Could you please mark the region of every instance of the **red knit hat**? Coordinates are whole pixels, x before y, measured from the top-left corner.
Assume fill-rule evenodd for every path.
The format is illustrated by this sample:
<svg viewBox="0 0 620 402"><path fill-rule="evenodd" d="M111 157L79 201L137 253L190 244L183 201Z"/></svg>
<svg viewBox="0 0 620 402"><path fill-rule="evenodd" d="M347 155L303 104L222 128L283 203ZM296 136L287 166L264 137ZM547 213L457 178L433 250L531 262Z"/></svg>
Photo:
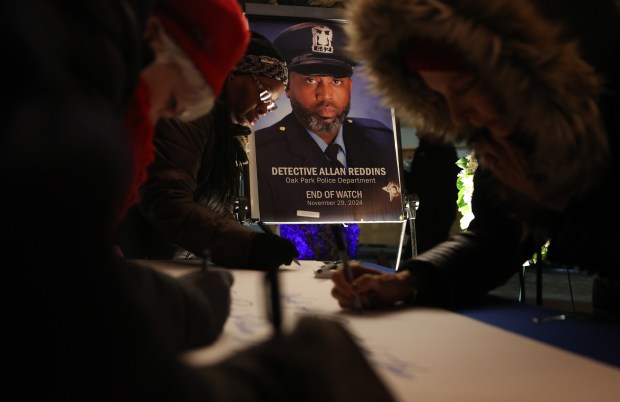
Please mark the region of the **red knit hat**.
<svg viewBox="0 0 620 402"><path fill-rule="evenodd" d="M417 39L410 42L407 47L405 53L405 62L408 68L412 71L462 71L469 70L467 66L452 48L445 45L439 45L425 40Z"/></svg>
<svg viewBox="0 0 620 402"><path fill-rule="evenodd" d="M250 38L250 33L248 23L237 0L160 0L154 10L154 15L158 17L168 33L186 53L206 79L215 94L219 95L222 89L224 81L232 69L244 54Z"/></svg>

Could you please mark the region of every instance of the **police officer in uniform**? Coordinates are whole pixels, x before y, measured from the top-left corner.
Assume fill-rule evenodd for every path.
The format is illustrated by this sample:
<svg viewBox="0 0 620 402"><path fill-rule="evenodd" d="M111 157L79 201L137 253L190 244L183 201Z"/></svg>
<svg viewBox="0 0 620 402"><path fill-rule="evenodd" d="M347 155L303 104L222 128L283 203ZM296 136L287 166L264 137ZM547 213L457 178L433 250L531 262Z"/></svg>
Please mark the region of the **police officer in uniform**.
<svg viewBox="0 0 620 402"><path fill-rule="evenodd" d="M293 111L271 126L255 132L260 218L268 222L322 222L393 221L401 219L402 211L398 165L393 131L377 120L348 117L350 103L354 63L344 53L346 37L341 25L322 22L306 22L291 26L280 33L273 42L286 61L289 71L289 84L285 91Z"/></svg>

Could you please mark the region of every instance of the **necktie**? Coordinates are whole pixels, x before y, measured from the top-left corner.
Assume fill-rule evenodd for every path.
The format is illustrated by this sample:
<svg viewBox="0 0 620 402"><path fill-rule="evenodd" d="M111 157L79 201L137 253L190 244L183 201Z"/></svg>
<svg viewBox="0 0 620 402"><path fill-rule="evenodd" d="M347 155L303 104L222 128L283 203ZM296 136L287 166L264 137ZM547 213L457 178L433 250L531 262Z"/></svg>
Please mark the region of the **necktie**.
<svg viewBox="0 0 620 402"><path fill-rule="evenodd" d="M326 148L325 153L325 154L330 161L331 162L331 166L335 168L343 168L344 166L338 159L338 154L340 150L340 146L336 143L332 143Z"/></svg>

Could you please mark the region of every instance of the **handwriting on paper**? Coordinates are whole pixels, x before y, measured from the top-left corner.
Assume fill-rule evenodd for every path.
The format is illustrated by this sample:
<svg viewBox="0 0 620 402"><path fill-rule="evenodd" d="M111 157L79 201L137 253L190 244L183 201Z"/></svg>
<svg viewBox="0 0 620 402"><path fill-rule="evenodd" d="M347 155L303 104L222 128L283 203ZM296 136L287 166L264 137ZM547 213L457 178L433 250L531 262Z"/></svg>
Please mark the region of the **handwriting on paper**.
<svg viewBox="0 0 620 402"><path fill-rule="evenodd" d="M271 332L271 325L268 319L266 309L261 309L255 302L242 298L239 294L235 294L232 303L229 324L233 326L234 330L233 340L238 344L236 351L243 349L264 339ZM354 338L369 360L377 367L392 375L405 379L411 380L415 378L414 372L425 371L419 367L414 367L409 363L401 359L392 351L393 347L382 344L370 338L353 333ZM282 293L282 307L296 319L302 316L313 316L337 321L347 328L351 330L350 320L345 316L338 316L327 314L315 308L316 299L299 293Z"/></svg>

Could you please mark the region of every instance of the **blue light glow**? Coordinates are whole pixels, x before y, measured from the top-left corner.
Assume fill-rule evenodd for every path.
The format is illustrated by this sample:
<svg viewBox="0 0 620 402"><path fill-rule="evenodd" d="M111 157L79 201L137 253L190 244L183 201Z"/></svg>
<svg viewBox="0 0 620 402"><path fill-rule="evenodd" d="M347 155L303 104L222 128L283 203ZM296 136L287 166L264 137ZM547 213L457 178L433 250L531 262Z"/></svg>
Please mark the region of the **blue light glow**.
<svg viewBox="0 0 620 402"><path fill-rule="evenodd" d="M337 249L330 229L328 224L282 224L280 227L280 236L291 240L296 246L300 254L299 259L306 260L334 261L339 259ZM353 259L356 258L358 250L358 240L360 233L359 225L355 224L349 224L343 227L343 232L349 253L349 258Z"/></svg>

